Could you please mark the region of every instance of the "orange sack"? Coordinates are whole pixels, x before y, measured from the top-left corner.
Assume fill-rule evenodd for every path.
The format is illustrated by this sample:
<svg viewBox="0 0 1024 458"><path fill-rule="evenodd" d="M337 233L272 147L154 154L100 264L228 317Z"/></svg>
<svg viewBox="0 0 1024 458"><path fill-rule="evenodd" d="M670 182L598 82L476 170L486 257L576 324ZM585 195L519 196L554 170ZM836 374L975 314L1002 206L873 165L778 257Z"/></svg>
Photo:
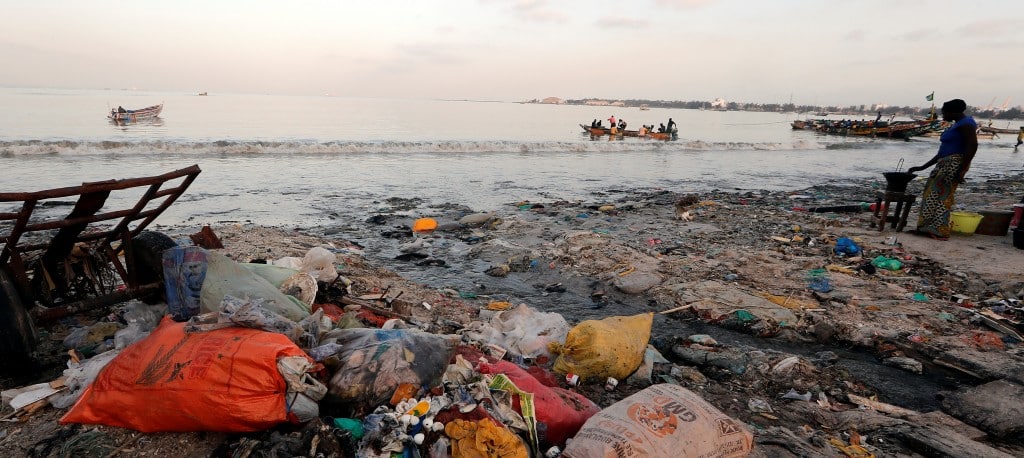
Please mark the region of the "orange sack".
<svg viewBox="0 0 1024 458"><path fill-rule="evenodd" d="M208 332L185 334L184 325L166 317L148 337L126 348L108 364L69 412L61 419L61 423L103 424L148 432L174 432L197 431L238 432L260 431L289 420L285 396L287 387L276 366L278 358L306 354L284 335L246 328L227 328Z"/></svg>

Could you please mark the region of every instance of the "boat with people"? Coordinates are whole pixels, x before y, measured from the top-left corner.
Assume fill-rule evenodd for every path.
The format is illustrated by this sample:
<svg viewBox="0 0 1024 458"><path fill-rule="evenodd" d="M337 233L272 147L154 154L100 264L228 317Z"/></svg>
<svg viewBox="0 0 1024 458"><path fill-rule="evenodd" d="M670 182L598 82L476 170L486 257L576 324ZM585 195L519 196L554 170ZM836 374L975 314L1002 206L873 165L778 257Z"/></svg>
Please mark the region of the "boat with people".
<svg viewBox="0 0 1024 458"><path fill-rule="evenodd" d="M107 117L111 120L117 122L134 122L147 119L156 118L161 114L163 107L163 103L160 104L134 110L125 109L120 106L115 109L111 109Z"/></svg>
<svg viewBox="0 0 1024 458"><path fill-rule="evenodd" d="M601 136L606 135L628 137L641 137L652 138L662 140L670 140L678 137L678 129L673 129L673 132L665 132L645 131L642 135L640 130L636 130L616 129L614 133L610 127L593 127L589 125L580 123L580 126L586 134L587 132L592 136Z"/></svg>

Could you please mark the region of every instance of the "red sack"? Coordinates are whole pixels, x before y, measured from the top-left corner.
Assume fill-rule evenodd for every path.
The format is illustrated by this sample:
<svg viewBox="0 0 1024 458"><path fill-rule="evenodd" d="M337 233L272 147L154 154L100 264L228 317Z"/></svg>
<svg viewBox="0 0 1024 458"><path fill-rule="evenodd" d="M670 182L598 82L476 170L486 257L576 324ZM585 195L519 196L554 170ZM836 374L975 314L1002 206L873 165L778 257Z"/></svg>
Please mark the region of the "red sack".
<svg viewBox="0 0 1024 458"><path fill-rule="evenodd" d="M306 355L284 335L246 328L229 328L193 334L184 333L185 323L176 323L166 316L157 328L146 338L126 348L108 364L69 412L60 420L62 424L73 423L98 424L128 428L144 432L174 432L197 431L244 432L264 430L289 419L286 404L286 383L276 368L278 357Z"/></svg>
<svg viewBox="0 0 1024 458"><path fill-rule="evenodd" d="M532 375L517 365L507 361L500 361L494 364L480 363L478 371L484 374L505 374L519 389L533 394L536 413L538 423L546 425L546 432L540 440L551 445L563 446L567 439L573 437L587 420L601 410L597 405L582 395L559 387L550 387L541 383ZM521 413L518 396L513 396L513 407Z"/></svg>

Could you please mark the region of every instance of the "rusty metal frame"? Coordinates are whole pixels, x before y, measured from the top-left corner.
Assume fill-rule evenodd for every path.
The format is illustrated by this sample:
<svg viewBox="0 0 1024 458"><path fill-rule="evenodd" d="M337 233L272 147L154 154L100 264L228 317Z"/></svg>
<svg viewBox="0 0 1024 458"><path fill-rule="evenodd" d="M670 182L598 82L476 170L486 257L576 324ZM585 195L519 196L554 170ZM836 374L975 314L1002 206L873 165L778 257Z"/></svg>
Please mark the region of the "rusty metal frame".
<svg viewBox="0 0 1024 458"><path fill-rule="evenodd" d="M118 302L147 294L159 288L158 284L141 285L136 281L130 240L141 232L182 195L201 171L197 164L157 176L84 183L82 185L31 192L0 192L0 203L21 202L21 208L15 212L0 212L0 266L8 271L21 295L21 300L28 308L40 301L32 292L31 275L41 275L45 272L29 272L29 262L35 260L55 266L64 262L76 245L82 243L104 254L104 258L111 263L124 287L122 291L108 292L100 296L41 310L32 310L36 318L50 319L87 309ZM67 216L30 221L41 201L66 198L78 196L72 211ZM104 209L108 197L115 191L137 190L145 188L140 198L131 207L108 210ZM38 233L36 240L25 242L26 234ZM169 181L182 179L176 186L164 187ZM57 231L43 243L39 241L47 238L49 231ZM124 264L117 254L124 250ZM5 222L13 222L8 231ZM156 207L147 209L152 201Z"/></svg>

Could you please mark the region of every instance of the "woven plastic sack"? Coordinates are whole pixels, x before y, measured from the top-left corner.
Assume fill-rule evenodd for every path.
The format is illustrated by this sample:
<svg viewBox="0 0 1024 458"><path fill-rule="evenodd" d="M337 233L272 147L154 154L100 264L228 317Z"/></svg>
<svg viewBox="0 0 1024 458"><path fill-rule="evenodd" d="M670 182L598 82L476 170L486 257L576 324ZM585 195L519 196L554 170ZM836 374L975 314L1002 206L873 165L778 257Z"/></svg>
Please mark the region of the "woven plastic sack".
<svg viewBox="0 0 1024 458"><path fill-rule="evenodd" d="M286 398L287 385L277 368L278 358L305 355L303 351L281 334L235 327L194 334L184 333L185 323L176 323L167 316L148 337L126 348L108 364L69 412L61 419L61 423L103 424L148 432L202 431L237 432L261 431L290 419Z"/></svg>
<svg viewBox="0 0 1024 458"><path fill-rule="evenodd" d="M590 418L565 449L562 456L566 458L631 457L664 457L693 458L702 457L733 458L746 456L752 450L753 436L742 423L726 415L689 390L675 384L661 384L651 386L616 403Z"/></svg>
<svg viewBox="0 0 1024 458"><path fill-rule="evenodd" d="M537 422L543 425L544 435L539 439L548 445L562 445L577 432L588 419L601 410L596 404L581 394L557 387L550 387L543 384L532 375L517 365L507 361L499 361L493 364L481 363L477 369L484 374L503 374L511 380L518 389L532 394ZM522 407L522 401L519 396L513 396L513 408L522 415L526 415Z"/></svg>
<svg viewBox="0 0 1024 458"><path fill-rule="evenodd" d="M562 374L572 373L577 375L583 380L598 380L603 381L608 377L624 379L637 369L641 363L649 340L653 317L653 312L627 317L611 317L600 320L588 320L579 324L568 333L564 346L553 343L549 347L552 353L559 355L554 362L553 370Z"/></svg>

